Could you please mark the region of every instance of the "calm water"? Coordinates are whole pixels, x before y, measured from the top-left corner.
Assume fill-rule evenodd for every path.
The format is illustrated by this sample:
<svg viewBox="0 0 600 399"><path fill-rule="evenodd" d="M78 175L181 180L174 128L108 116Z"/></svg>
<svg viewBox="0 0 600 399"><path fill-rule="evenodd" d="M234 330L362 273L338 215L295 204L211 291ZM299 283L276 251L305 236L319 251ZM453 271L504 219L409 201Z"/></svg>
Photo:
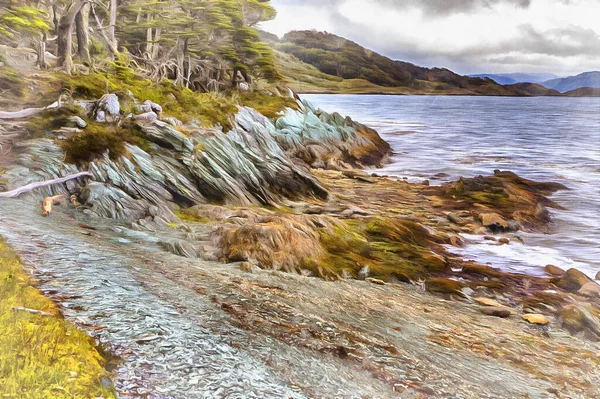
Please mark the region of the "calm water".
<svg viewBox="0 0 600 399"><path fill-rule="evenodd" d="M571 190L558 192L552 198L567 210L553 211L556 232L550 235L532 234L520 234L526 244L514 242L507 246L499 246L470 235L473 244L458 252L466 257L507 269L539 274L545 264L554 264L565 268L576 267L593 277L600 269L600 98L559 98L443 97L414 96L342 95L303 95L304 98L326 111L337 111L375 128L392 146L395 153L390 163L381 172L420 181L430 178L439 172L449 175L441 180L431 180L432 184L437 184L463 176L490 175L496 169L509 170L527 178L540 181L555 181L565 184Z"/></svg>

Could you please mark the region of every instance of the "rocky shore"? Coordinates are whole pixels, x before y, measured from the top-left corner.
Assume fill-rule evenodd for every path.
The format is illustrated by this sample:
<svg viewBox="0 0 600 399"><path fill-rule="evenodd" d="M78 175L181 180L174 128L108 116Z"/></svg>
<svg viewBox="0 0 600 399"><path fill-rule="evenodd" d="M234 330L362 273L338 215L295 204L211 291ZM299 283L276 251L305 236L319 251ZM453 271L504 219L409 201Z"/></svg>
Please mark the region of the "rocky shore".
<svg viewBox="0 0 600 399"><path fill-rule="evenodd" d="M451 254L450 247L465 245L459 233L481 234L500 245L512 245L522 231L552 232L548 208L557 206L547 197L564 186L534 182L500 170L492 176L465 178L438 187L364 173L360 168L382 165L391 150L375 131L337 114L328 114L303 103L271 120L250 108L240 107L231 121L232 129L208 128L194 121L185 123L163 113L161 105L131 97L126 99L110 94L98 99L73 99L67 108L43 114L51 127L27 136L22 123L13 125L12 151L0 159L0 182L6 190L83 171L93 174L13 199L0 199L0 232L36 270L47 293L63 304L64 312L124 360L114 374L116 388L126 397L196 397L223 387L222 394L240 392L233 380L241 378L234 369L229 380L218 379L216 371L192 366L207 360L228 368L227 355L252 365L247 391L256 397L267 394L295 397L534 397L593 397L599 395L598 343L600 339L600 285L574 269L565 271L549 266L547 278L507 273L493 267L465 261ZM154 325L136 318L136 334L125 333L128 315L118 308L138 306L137 295L158 304L143 308ZM114 131L131 138L118 149L80 157L83 148L96 148L97 141ZM72 200L46 218L40 216L43 197L61 195ZM172 366L187 352L192 362L173 373ZM222 337L207 340L201 352L191 344L201 336ZM144 346L147 341L164 344L165 351L154 351ZM119 294L94 283L104 277ZM213 386L192 384L189 380L214 381ZM184 320L187 333L174 327ZM109 278L118 269L121 279Z"/></svg>

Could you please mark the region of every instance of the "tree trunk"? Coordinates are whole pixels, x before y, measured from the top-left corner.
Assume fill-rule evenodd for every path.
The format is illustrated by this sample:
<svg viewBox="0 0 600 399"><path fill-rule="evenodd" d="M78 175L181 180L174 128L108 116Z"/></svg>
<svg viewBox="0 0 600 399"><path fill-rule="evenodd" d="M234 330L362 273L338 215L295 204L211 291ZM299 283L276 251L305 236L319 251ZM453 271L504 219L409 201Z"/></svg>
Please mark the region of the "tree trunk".
<svg viewBox="0 0 600 399"><path fill-rule="evenodd" d="M64 67L69 74L72 72L72 40L73 26L77 15L83 6L89 0L72 0L68 5L64 13L60 19L58 29L58 61L57 66Z"/></svg>
<svg viewBox="0 0 600 399"><path fill-rule="evenodd" d="M147 28L146 41L146 53L149 60L152 60L152 45L153 45L152 41L153 39L152 28ZM147 21L148 23L152 21L152 17L150 13L148 13L147 16Z"/></svg>
<svg viewBox="0 0 600 399"><path fill-rule="evenodd" d="M109 15L109 19L108 38L110 42L109 44L110 50L113 56L117 54L118 44L115 35L115 30L117 14L117 0L111 0L110 3Z"/></svg>
<svg viewBox="0 0 600 399"><path fill-rule="evenodd" d="M177 55L176 53L177 63L177 73L175 83L176 86L183 86L185 82L184 74L185 68L185 42L179 38L177 40L176 47Z"/></svg>
<svg viewBox="0 0 600 399"><path fill-rule="evenodd" d="M76 17L76 29L78 50L78 54L79 58L88 63L91 59L89 48L89 21L90 7L89 3L83 5Z"/></svg>
<svg viewBox="0 0 600 399"><path fill-rule="evenodd" d="M38 43L37 52L37 60L39 67L43 70L48 68L48 64L46 60L46 53L47 35L44 33Z"/></svg>

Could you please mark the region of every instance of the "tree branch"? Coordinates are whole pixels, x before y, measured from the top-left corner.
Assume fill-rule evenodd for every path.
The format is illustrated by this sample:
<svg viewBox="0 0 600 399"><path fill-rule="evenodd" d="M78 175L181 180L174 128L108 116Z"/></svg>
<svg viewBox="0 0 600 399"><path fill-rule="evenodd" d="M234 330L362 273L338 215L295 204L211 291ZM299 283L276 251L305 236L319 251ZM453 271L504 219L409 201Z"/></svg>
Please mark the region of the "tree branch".
<svg viewBox="0 0 600 399"><path fill-rule="evenodd" d="M0 197L11 198L16 197L23 193L29 192L35 189L65 182L71 180L86 176L93 177L92 173L86 172L80 172L80 173L69 175L61 178L55 179L49 181L39 182L32 183L14 190L6 192L0 192Z"/></svg>

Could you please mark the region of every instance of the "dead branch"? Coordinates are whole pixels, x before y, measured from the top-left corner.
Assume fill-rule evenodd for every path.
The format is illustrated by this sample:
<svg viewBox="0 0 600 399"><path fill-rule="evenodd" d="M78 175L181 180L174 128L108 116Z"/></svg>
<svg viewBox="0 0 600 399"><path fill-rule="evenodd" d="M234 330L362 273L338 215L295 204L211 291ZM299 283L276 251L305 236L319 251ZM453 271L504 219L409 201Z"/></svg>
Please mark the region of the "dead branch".
<svg viewBox="0 0 600 399"><path fill-rule="evenodd" d="M40 108L28 108L23 110L10 112L4 111L0 111L0 119L17 119L29 117L37 114L47 110L59 108L61 105L60 101L57 101L52 104L46 107Z"/></svg>
<svg viewBox="0 0 600 399"><path fill-rule="evenodd" d="M18 306L11 308L15 311L23 311L34 314L44 316L51 317L53 317L56 316L50 313L38 310L27 308Z"/></svg>
<svg viewBox="0 0 600 399"><path fill-rule="evenodd" d="M86 172L81 172L76 174L70 175L60 178L47 181L39 182L32 183L14 190L6 192L0 192L0 197L11 198L16 197L23 193L29 192L35 189L65 182L71 180L86 176L93 177L92 173Z"/></svg>

